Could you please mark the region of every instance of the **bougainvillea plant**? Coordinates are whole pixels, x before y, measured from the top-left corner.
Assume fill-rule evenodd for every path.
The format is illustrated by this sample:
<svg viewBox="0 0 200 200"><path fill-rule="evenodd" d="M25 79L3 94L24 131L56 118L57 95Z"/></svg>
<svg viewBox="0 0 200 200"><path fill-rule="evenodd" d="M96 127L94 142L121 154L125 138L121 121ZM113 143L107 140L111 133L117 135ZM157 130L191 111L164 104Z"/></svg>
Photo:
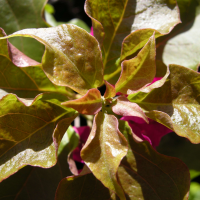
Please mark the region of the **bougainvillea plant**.
<svg viewBox="0 0 200 200"><path fill-rule="evenodd" d="M190 68L174 64L165 65L160 58L163 51L160 47L177 24L181 23L179 8L176 1L172 0L141 0L85 0L85 11L92 21L93 35L76 25L66 24L52 27L42 20L41 15L46 0L35 2L33 7L28 0L23 2L1 1L1 15L2 19L0 33L0 149L0 199L19 199L94 200L106 200L110 199L131 200L143 199L148 200L187 200L189 195L190 177L188 168L181 160L158 153L156 149L164 135L173 132L195 144L200 143L199 109L200 75L195 69L194 65ZM88 122L88 126L72 128L71 124L77 116L83 116ZM12 15L9 14L8 4L12 5ZM27 15L21 17L20 4L22 9ZM11 18L4 16L15 16L14 22ZM169 46L165 55L171 51ZM29 13L34 13L34 20ZM102 87L106 88L103 94Z"/></svg>

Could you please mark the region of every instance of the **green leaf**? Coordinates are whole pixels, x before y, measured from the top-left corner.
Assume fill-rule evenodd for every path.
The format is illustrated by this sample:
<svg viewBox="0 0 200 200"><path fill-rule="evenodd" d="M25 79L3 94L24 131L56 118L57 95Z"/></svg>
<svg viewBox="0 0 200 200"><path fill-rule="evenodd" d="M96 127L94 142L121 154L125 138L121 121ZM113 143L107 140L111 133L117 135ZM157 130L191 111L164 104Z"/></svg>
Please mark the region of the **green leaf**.
<svg viewBox="0 0 200 200"><path fill-rule="evenodd" d="M126 125L122 124L120 126L123 131L122 131L129 143L129 149L127 154L122 161L119 167L118 171L118 175L119 181L123 188L125 192L129 197L130 199L161 200L159 199L166 200L168 199L173 200L186 200L188 196L190 182L190 178L188 168L183 162L176 158L165 156L161 154L154 150L148 142L139 142L134 141L131 131L126 122Z"/></svg>
<svg viewBox="0 0 200 200"><path fill-rule="evenodd" d="M77 18L75 18L67 22L69 24L73 24L79 26L79 27L84 29L85 30L86 30L89 34L91 30L90 29L87 24L83 21Z"/></svg>
<svg viewBox="0 0 200 200"><path fill-rule="evenodd" d="M62 150L63 152L66 148L67 150L70 154L70 150L71 151L77 147L79 142L79 136L74 130L72 126L70 125L63 137L59 146L58 151L58 155L62 153Z"/></svg>
<svg viewBox="0 0 200 200"><path fill-rule="evenodd" d="M48 94L41 94L35 99L31 105L25 106L14 94L7 95L0 100L0 105L1 109L0 114L0 135L1 141L0 152L0 182L14 173L24 166L26 165L39 166L44 168L48 168L56 164L57 157L56 153L61 139L70 124L77 115L73 109L67 109L59 104L67 99L65 96L52 93ZM53 142L52 135L54 135L54 140Z"/></svg>
<svg viewBox="0 0 200 200"><path fill-rule="evenodd" d="M198 200L200 197L200 184L195 182L192 182L190 186L190 193L189 200Z"/></svg>
<svg viewBox="0 0 200 200"><path fill-rule="evenodd" d="M77 92L81 94L85 94L89 89L93 88L97 88L103 84L103 68L102 64L101 53L98 43L95 38L88 33L84 30L74 25L68 25L62 25L46 29L27 29L19 31L7 37L23 36L26 37L30 37L34 38L46 46L46 50L43 57L42 62L42 66L44 71L49 79L54 83L61 86L66 86L71 88Z"/></svg>
<svg viewBox="0 0 200 200"><path fill-rule="evenodd" d="M47 25L43 19L42 18L42 14L45 3L46 4L47 0L36 0L28 1L14 0L16 1L10 0L1 0L0 3L0 26L4 29L7 34L12 34L12 33L22 29L29 28L36 28L47 27ZM38 42L28 38L13 38L9 41L21 51L31 58L40 62L44 51L44 46L39 43Z"/></svg>
<svg viewBox="0 0 200 200"><path fill-rule="evenodd" d="M112 191L116 193L121 199L125 199L123 191L117 181L116 174L119 165L122 159L127 153L127 143L124 137L118 129L118 123L117 118L112 115L105 114L100 111L95 117L92 129L89 137L81 152L81 156L85 163L89 168L95 176L98 179L107 187Z"/></svg>
<svg viewBox="0 0 200 200"><path fill-rule="evenodd" d="M114 87L115 86L112 86L109 82L105 81L104 81L106 86L106 90L104 94L104 98L106 99L107 98L112 98L116 96L116 91Z"/></svg>
<svg viewBox="0 0 200 200"><path fill-rule="evenodd" d="M180 22L178 8L175 1L171 3L167 0L163 0L157 1L151 0L147 3L143 1L128 0L118 1L113 0L109 1L105 0L100 1L96 0L87 0L85 6L86 13L91 17L94 31L94 35L97 39L101 45L102 49L105 70L105 74L110 74L114 72L118 66L114 65L120 56L122 42L130 33L140 29L148 28L155 29L160 32L163 33L169 32L176 24Z"/></svg>
<svg viewBox="0 0 200 200"><path fill-rule="evenodd" d="M98 89L90 89L84 96L78 99L69 101L62 103L62 105L70 108L70 107L78 111L79 113L89 115L93 115L100 111L102 107L101 93L100 93Z"/></svg>
<svg viewBox="0 0 200 200"><path fill-rule="evenodd" d="M184 67L176 65L170 65L170 73L169 77L165 83L161 88L157 88L153 90L148 94L140 92L136 94L130 95L128 99L132 102L134 102L144 109L148 111L156 110L164 112L168 114L171 118L172 124L175 132L179 135L187 138L193 143L200 143L200 137L199 135L200 129L199 125L200 121L198 114L200 111L200 104L199 106L200 101L199 97L200 89L199 84L200 78L200 74L194 71Z"/></svg>
<svg viewBox="0 0 200 200"><path fill-rule="evenodd" d="M68 177L62 180L59 185L56 194L55 200L65 200L63 199L72 200L76 199L87 200L93 200L91 199L100 200L107 200L109 199L116 200L115 196L116 195L111 192L97 179L96 179L94 175L90 173L83 176L79 175L79 176Z"/></svg>
<svg viewBox="0 0 200 200"><path fill-rule="evenodd" d="M152 82L155 76L156 71L155 58L156 53L155 46L155 39L154 34L149 40L148 42L135 58L129 60L125 60L122 64L122 70L121 75L118 81L115 86L117 92L120 92L124 94L130 94L138 91L145 87Z"/></svg>

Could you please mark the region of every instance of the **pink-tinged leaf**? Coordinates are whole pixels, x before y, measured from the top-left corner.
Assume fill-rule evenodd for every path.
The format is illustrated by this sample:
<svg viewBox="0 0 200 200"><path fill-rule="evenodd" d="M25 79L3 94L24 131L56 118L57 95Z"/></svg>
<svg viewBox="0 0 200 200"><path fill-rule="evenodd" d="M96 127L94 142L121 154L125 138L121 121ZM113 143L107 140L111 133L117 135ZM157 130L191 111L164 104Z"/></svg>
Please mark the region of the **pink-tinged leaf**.
<svg viewBox="0 0 200 200"><path fill-rule="evenodd" d="M100 111L102 107L102 104L101 95L99 91L100 90L94 89L90 89L84 96L76 100L73 100L62 103L62 105L67 106L65 107L70 107L78 111L79 113L89 115L93 115Z"/></svg>
<svg viewBox="0 0 200 200"><path fill-rule="evenodd" d="M1 39L9 38L18 36L27 37L33 38L37 40L41 43L45 45L46 49L43 56L42 61L42 67L45 73L50 80L55 84L61 86L65 86L69 87L79 93L83 95L90 89L100 87L103 83L103 66L101 53L99 45L96 39L84 30L83 29L71 24L64 24L59 26L50 28L28 29L21 30Z"/></svg>
<svg viewBox="0 0 200 200"><path fill-rule="evenodd" d="M98 179L107 187L112 191L116 193L120 198L120 199L125 200L125 197L123 191L118 183L116 176L117 169L122 159L127 153L127 144L126 140L122 134L118 129L118 122L117 118L112 115L104 114L106 113L99 112L95 117L91 133L86 143L81 152L81 156L86 164L90 169L97 179Z"/></svg>
<svg viewBox="0 0 200 200"><path fill-rule="evenodd" d="M151 84L150 84L146 87L142 89L141 88L141 92L149 93L149 92L155 88L159 88L159 87L163 86L167 79L170 73L169 68L169 66L166 66L167 70L164 76L165 77L155 77L152 82ZM158 65L158 62L157 63Z"/></svg>
<svg viewBox="0 0 200 200"><path fill-rule="evenodd" d="M109 83L110 82L104 81L106 86L106 92L105 90L104 98L111 98L116 96L116 92L114 86Z"/></svg>
<svg viewBox="0 0 200 200"><path fill-rule="evenodd" d="M71 96L72 92L67 93L66 87L58 86L53 84L47 77L41 67L34 66L40 64L25 55L13 46L6 40L0 40L0 88L9 93L13 93L20 97L25 98L33 98L40 93L45 92L57 92L64 93ZM7 36L2 29L0 29L0 37ZM30 65L32 67L26 67Z"/></svg>
<svg viewBox="0 0 200 200"><path fill-rule="evenodd" d="M47 2L47 0L35 0L31 1L25 0L26 1L16 0L1 0L0 3L0 9L1 7L0 16L0 26L4 29L7 34L11 34L19 30L21 30L27 28L35 28L48 27L48 24L43 20L44 7ZM29 57L40 62L41 62L42 56L44 52L44 46L36 41L29 38L21 38L17 37L19 38L12 38L10 41L13 45Z"/></svg>
<svg viewBox="0 0 200 200"><path fill-rule="evenodd" d="M8 39L4 40L1 40L0 43L0 55L7 57L10 60L17 66L20 67L35 66L41 64L39 63L25 55L9 42L8 43ZM0 37L5 37L7 36L3 29L1 27L0 29Z"/></svg>
<svg viewBox="0 0 200 200"><path fill-rule="evenodd" d="M123 117L128 116L133 116L141 118L148 123L148 119L147 117L140 107L135 103L130 102L125 96L121 96L117 98L116 102L113 103L113 105L111 105L112 110L115 114L123 116Z"/></svg>
<svg viewBox="0 0 200 200"><path fill-rule="evenodd" d="M155 76L156 72L155 57L156 53L155 44L155 39L154 34L149 40L147 43L134 59L126 60L122 63L122 71L119 79L115 86L116 91L125 94L131 94L136 92L142 89L152 82Z"/></svg>
<svg viewBox="0 0 200 200"><path fill-rule="evenodd" d="M129 125L131 128L134 134L138 137L143 141L148 141L154 148L158 146L160 141L163 136L171 132L172 132L172 130L157 122L151 119L149 119L149 123L147 124L142 118L134 117L136 116L130 117L131 116L125 117L127 116L123 117L122 116L121 120L128 121Z"/></svg>

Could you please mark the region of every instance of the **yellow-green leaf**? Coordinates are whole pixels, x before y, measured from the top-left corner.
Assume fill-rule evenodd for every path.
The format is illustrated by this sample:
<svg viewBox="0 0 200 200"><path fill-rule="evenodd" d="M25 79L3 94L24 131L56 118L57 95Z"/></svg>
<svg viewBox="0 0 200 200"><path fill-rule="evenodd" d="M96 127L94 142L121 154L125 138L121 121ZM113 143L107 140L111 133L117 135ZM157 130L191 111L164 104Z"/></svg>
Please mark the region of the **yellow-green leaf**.
<svg viewBox="0 0 200 200"><path fill-rule="evenodd" d="M106 90L104 94L104 98L112 98L116 96L116 91L114 87L115 86L112 86L109 82L105 81L104 81L106 86Z"/></svg>
<svg viewBox="0 0 200 200"><path fill-rule="evenodd" d="M101 45L103 56L105 71L105 75L110 74L114 72L119 67L116 62L120 57L121 50L121 46L123 41L130 33L135 31L139 29L145 29L149 28L154 29L162 33L168 33L176 24L180 22L178 6L177 6L175 1L171 2L168 0L162 0L158 1L150 0L148 2L144 1L136 0L124 0L120 1L112 0L109 1L105 0L87 0L85 6L86 13L91 17L93 27L94 35L97 39Z"/></svg>
<svg viewBox="0 0 200 200"><path fill-rule="evenodd" d="M152 82L155 76L156 71L155 58L156 53L155 44L155 39L154 34L149 40L148 42L135 58L129 60L125 60L122 64L122 70L121 75L118 81L115 86L117 92L120 92L126 94L130 94L136 92L140 90Z"/></svg>
<svg viewBox="0 0 200 200"><path fill-rule="evenodd" d="M81 156L84 161L89 168L95 176L98 179L108 188L112 191L116 193L120 198L120 199L124 200L125 198L123 191L118 183L116 176L117 169L122 159L127 153L127 142L123 135L118 129L118 123L117 118L112 115L105 114L100 111L95 117L93 126L89 137L81 152Z"/></svg>
<svg viewBox="0 0 200 200"><path fill-rule="evenodd" d="M57 158L56 154L60 141L68 126L76 116L74 109L67 109L59 104L67 98L65 96L51 93L52 94L42 94L37 97L30 106L24 105L15 95L11 94L7 95L0 100L0 139L1 143L0 148L0 181L1 181L17 171L21 168L26 165L39 166L44 168L48 168L56 164ZM59 122L61 120L65 120L65 124L63 121ZM55 139L52 138L53 134Z"/></svg>

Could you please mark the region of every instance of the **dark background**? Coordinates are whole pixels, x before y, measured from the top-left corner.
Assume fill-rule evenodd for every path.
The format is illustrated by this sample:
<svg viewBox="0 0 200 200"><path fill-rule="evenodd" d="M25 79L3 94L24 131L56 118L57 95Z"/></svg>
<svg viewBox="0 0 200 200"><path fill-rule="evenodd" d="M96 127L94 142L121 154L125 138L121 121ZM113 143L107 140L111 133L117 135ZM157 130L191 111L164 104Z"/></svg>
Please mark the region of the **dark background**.
<svg viewBox="0 0 200 200"><path fill-rule="evenodd" d="M90 27L91 27L91 21L89 17L86 14L84 10L84 6L85 0L49 0L48 3L54 6L55 12L54 16L57 21L64 22L62 21L66 22L74 18L78 18L82 20Z"/></svg>

